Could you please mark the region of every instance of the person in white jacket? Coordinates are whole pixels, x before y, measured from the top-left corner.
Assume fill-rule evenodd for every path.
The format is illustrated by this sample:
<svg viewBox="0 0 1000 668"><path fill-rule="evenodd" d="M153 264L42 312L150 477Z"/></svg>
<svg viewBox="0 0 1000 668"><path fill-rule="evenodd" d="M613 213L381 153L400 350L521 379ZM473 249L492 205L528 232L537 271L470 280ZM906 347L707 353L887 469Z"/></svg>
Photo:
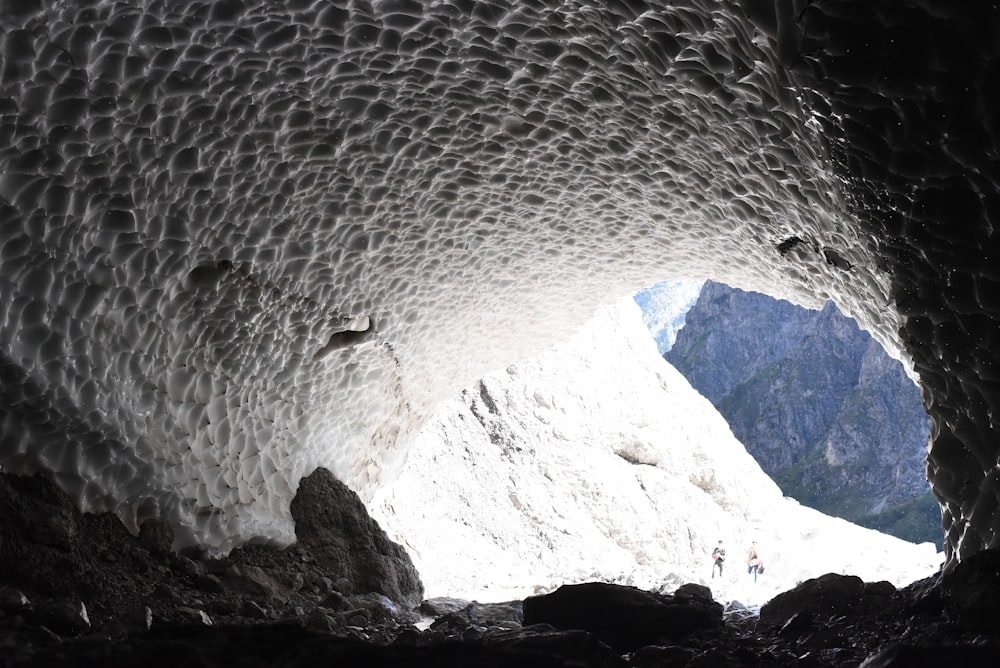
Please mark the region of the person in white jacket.
<svg viewBox="0 0 1000 668"><path fill-rule="evenodd" d="M756 582L758 573L763 571L763 565L757 547L756 541L752 541L747 560L748 568L748 574L753 574L754 582Z"/></svg>

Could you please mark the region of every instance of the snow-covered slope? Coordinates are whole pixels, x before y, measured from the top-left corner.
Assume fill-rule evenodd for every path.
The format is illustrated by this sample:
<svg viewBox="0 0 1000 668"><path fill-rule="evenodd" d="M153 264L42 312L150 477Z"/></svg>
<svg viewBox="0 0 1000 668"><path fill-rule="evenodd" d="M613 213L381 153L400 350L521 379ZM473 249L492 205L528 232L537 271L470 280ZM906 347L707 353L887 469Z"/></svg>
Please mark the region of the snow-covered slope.
<svg viewBox="0 0 1000 668"><path fill-rule="evenodd" d="M389 533L409 548L430 596L451 595L488 600L522 596L563 583L599 579L651 588L691 581L710 583L717 598L759 603L807 578L829 572L854 573L869 581L886 579L898 585L931 574L939 561L931 544L915 545L832 518L787 500L732 434L722 417L659 355L634 302L603 309L576 337L546 354L490 375L446 405L419 435L398 480L375 493L369 509ZM755 539L767 568L755 585L745 570L745 552ZM712 580L709 552L721 538L729 555L723 579Z"/></svg>

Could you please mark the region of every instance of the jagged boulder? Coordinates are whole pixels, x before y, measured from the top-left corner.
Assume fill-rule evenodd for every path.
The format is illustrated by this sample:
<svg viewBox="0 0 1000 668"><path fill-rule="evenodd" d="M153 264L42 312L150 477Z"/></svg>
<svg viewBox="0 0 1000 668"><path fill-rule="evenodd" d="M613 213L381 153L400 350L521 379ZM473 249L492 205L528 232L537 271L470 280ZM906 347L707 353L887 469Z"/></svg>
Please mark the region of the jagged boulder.
<svg viewBox="0 0 1000 668"><path fill-rule="evenodd" d="M460 632L470 629L516 629L522 626L523 619L522 602L518 601L513 601L502 603L480 603L474 601L457 610L452 610L438 617L431 625L431 629L453 632Z"/></svg>
<svg viewBox="0 0 1000 668"><path fill-rule="evenodd" d="M861 608L865 597L865 583L858 577L830 573L807 581L790 590L777 595L762 607L760 613L759 624L765 626L782 626L794 618L803 619L803 615L816 620L849 614Z"/></svg>
<svg viewBox="0 0 1000 668"><path fill-rule="evenodd" d="M624 653L646 646L682 639L697 631L715 629L722 625L722 606L713 600L695 596L677 596L658 594L631 587L602 583L586 583L575 585L564 585L552 593L525 599L523 606L523 625L547 624L562 630L583 630L594 634L611 647Z"/></svg>
<svg viewBox="0 0 1000 668"><path fill-rule="evenodd" d="M291 513L295 522L297 543L306 549L333 581L343 580L350 584L351 591L342 593L380 593L404 608L412 609L419 605L423 596L423 585L409 556L401 546L391 541L375 520L371 518L358 495L337 479L328 470L320 468L301 480L297 493L291 504Z"/></svg>

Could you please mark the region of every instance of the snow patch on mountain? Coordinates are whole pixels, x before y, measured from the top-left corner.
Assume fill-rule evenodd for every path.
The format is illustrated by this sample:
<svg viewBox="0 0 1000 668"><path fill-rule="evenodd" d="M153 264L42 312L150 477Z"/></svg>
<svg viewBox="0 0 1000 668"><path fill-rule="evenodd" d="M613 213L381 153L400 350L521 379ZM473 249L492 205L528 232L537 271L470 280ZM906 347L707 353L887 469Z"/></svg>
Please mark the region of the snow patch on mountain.
<svg viewBox="0 0 1000 668"><path fill-rule="evenodd" d="M634 299L642 310L643 322L654 338L661 355L666 354L674 344L679 330L684 326L686 314L695 304L700 294L705 280L665 280L635 294Z"/></svg>
<svg viewBox="0 0 1000 668"><path fill-rule="evenodd" d="M631 300L601 310L574 338L538 357L492 373L445 405L419 434L397 480L376 492L368 507L392 538L406 545L424 581L428 597L446 595L486 601L522 597L567 583L598 580L671 590L683 582L708 583L717 599L759 604L800 581L829 572L859 575L867 581L887 580L899 586L933 573L941 561L932 544L916 545L821 514L786 498L735 438L723 418L660 355L641 318L639 307ZM754 583L745 566L746 549L756 540L767 571ZM721 538L729 556L723 577L712 579L710 552Z"/></svg>

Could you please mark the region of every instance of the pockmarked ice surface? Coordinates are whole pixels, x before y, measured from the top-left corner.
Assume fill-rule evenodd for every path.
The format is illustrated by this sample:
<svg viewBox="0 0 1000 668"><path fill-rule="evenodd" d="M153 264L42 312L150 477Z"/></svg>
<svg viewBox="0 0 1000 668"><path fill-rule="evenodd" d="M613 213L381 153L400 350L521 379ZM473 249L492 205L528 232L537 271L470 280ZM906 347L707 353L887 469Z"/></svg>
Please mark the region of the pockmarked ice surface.
<svg viewBox="0 0 1000 668"><path fill-rule="evenodd" d="M567 339L597 307L664 278L712 279L816 307L831 298L914 371L933 419L927 474L942 505L947 554L954 560L998 543L997 391L998 275L993 221L999 206L994 138L998 121L997 15L990 2L944 8L886 1L814 4L764 1L598 2L167 2L7 3L0 17L0 267L1 465L8 473L47 470L84 510L114 510L133 529L146 517L162 516L178 526L177 545L199 543L219 552L253 537L286 543L294 536L288 506L301 476L325 465L366 499L396 475L412 435L442 401L485 373Z"/></svg>

